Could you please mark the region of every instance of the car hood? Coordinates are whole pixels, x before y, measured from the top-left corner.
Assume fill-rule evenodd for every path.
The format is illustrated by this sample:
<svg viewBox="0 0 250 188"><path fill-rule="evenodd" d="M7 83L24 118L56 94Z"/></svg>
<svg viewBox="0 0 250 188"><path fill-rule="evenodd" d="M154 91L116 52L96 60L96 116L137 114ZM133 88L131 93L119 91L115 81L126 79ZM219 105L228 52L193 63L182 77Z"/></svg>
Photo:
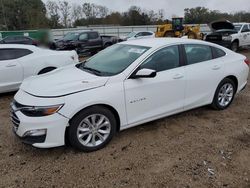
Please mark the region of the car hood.
<svg viewBox="0 0 250 188"><path fill-rule="evenodd" d="M70 65L42 75L34 76L24 80L20 88L26 92L34 96L41 97L59 97L68 95L79 92L96 88L100 87L105 85L109 78L110 77L100 77L81 70L74 66Z"/></svg>
<svg viewBox="0 0 250 188"><path fill-rule="evenodd" d="M235 30L235 27L234 26L230 21L226 20L218 20L213 22L212 22L208 24L208 25L212 31L213 32L215 32L219 30Z"/></svg>

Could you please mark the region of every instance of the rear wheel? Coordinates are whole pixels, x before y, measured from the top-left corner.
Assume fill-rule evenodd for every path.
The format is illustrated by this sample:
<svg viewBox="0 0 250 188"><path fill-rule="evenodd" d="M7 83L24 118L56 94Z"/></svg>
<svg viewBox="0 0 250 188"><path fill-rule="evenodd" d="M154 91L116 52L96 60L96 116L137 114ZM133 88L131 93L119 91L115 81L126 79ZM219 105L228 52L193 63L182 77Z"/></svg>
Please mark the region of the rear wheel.
<svg viewBox="0 0 250 188"><path fill-rule="evenodd" d="M168 33L167 31L164 35L164 37L169 37L170 38L174 37L174 32L169 31Z"/></svg>
<svg viewBox="0 0 250 188"><path fill-rule="evenodd" d="M70 125L68 131L68 139L71 145L77 149L87 152L95 151L101 149L109 143L115 133L116 127L116 121L115 117L112 112L105 108L96 106L95 107L91 107L83 111L78 114L70 121Z"/></svg>
<svg viewBox="0 0 250 188"><path fill-rule="evenodd" d="M233 100L236 92L236 86L234 82L230 79L229 78L225 78L225 79L221 81L221 82L217 88L215 93L212 105L213 108L219 110L223 110L229 107Z"/></svg>
<svg viewBox="0 0 250 188"><path fill-rule="evenodd" d="M196 33L192 32L190 32L187 34L189 39L197 39L197 37Z"/></svg>

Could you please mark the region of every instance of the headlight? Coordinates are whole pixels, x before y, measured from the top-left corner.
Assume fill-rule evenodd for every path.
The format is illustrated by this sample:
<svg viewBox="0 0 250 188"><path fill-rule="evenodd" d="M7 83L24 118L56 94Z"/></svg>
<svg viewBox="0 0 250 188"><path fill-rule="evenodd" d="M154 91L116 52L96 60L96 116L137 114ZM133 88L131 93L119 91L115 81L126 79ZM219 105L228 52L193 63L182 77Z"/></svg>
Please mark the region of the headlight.
<svg viewBox="0 0 250 188"><path fill-rule="evenodd" d="M232 40L232 36L224 36L223 35L222 40L227 41L231 41Z"/></svg>
<svg viewBox="0 0 250 188"><path fill-rule="evenodd" d="M34 107L36 106L32 107L33 106L21 108L20 110L24 115L32 117L36 117L47 116L51 115L59 111L63 106L62 104L60 105L47 106L41 107Z"/></svg>

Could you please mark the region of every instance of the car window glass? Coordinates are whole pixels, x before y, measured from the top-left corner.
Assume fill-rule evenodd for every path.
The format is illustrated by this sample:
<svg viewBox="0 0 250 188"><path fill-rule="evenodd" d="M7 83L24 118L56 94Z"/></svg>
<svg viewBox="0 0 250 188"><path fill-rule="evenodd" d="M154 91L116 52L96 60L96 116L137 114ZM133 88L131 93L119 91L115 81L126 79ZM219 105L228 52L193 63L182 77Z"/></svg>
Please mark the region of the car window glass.
<svg viewBox="0 0 250 188"><path fill-rule="evenodd" d="M140 32L136 34L136 38L137 37L143 36L142 33L143 32Z"/></svg>
<svg viewBox="0 0 250 188"><path fill-rule="evenodd" d="M90 33L89 34L89 39L97 39L98 37L98 33L96 32L92 32Z"/></svg>
<svg viewBox="0 0 250 188"><path fill-rule="evenodd" d="M215 58L219 58L225 56L226 54L224 51L218 48L212 47L213 53L213 57Z"/></svg>
<svg viewBox="0 0 250 188"><path fill-rule="evenodd" d="M242 29L242 32L249 32L249 30L248 25L244 25Z"/></svg>
<svg viewBox="0 0 250 188"><path fill-rule="evenodd" d="M159 51L156 52L141 65L140 68L145 68L154 70L158 72L167 70L175 68L179 66L179 53L178 46L170 46L172 47L167 47L159 50Z"/></svg>
<svg viewBox="0 0 250 188"><path fill-rule="evenodd" d="M186 53L187 58L187 62L189 65L192 64L198 63L200 62L207 61L212 59L212 52L210 47L205 45L193 44L186 44L188 45L184 45Z"/></svg>
<svg viewBox="0 0 250 188"><path fill-rule="evenodd" d="M15 38L13 37L7 37L3 40L7 43L10 42L14 42L15 40Z"/></svg>
<svg viewBox="0 0 250 188"><path fill-rule="evenodd" d="M149 36L153 34L149 32L143 32L143 36Z"/></svg>
<svg viewBox="0 0 250 188"><path fill-rule="evenodd" d="M79 40L87 40L88 38L88 34L86 33L84 33L79 36Z"/></svg>
<svg viewBox="0 0 250 188"><path fill-rule="evenodd" d="M88 60L86 61L85 66L99 71L104 75L111 75L109 76L115 75L121 72L127 68L129 66L149 49L149 47L121 44L116 44L100 52Z"/></svg>
<svg viewBox="0 0 250 188"><path fill-rule="evenodd" d="M20 58L30 54L33 53L33 52L27 49L0 49L0 61L7 60L11 60Z"/></svg>

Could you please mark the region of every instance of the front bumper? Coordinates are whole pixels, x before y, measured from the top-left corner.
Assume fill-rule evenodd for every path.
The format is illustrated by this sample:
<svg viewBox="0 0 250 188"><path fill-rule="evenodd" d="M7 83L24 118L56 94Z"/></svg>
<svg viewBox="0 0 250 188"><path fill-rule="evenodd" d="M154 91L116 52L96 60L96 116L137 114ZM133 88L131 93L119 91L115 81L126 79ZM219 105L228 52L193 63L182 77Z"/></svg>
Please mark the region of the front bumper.
<svg viewBox="0 0 250 188"><path fill-rule="evenodd" d="M216 40L205 40L208 42L214 43L219 45L230 49L231 47L231 41L227 41L221 40L220 41Z"/></svg>
<svg viewBox="0 0 250 188"><path fill-rule="evenodd" d="M35 147L42 148L49 148L54 147L61 146L65 144L65 131L68 124L69 119L57 113L54 114L49 116L41 117L29 117L25 116L22 112L18 111L16 111L16 112L12 110L11 114L11 118L13 123L13 131L24 143L29 144ZM41 130L46 130L44 134L36 136L27 134L31 131L38 131Z"/></svg>

